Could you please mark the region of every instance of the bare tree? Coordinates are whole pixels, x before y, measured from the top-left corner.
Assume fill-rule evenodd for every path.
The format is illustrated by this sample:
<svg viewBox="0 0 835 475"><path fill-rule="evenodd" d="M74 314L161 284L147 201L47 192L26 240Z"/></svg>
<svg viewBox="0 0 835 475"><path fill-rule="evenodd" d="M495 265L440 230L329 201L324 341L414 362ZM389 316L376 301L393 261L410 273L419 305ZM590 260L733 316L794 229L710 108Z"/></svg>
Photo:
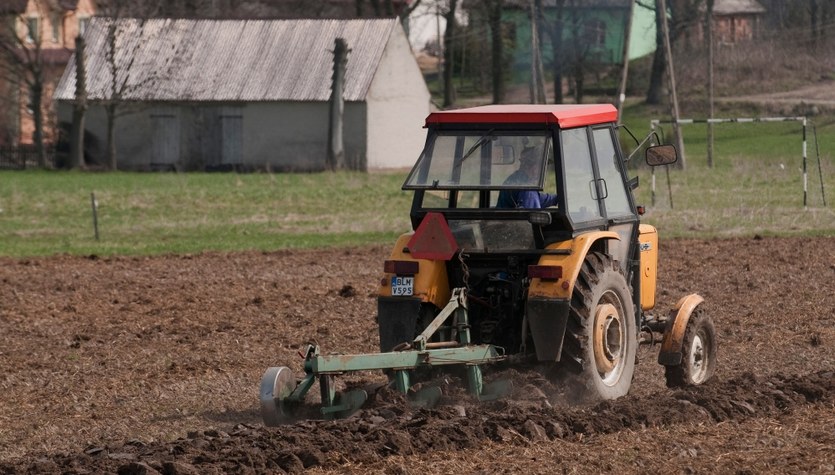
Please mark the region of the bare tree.
<svg viewBox="0 0 835 475"><path fill-rule="evenodd" d="M482 5L487 21L487 25L490 32L491 81L492 85L492 103L497 104L503 102L506 90L505 86L504 55L504 40L502 24L502 11L504 7L504 0L482 0Z"/></svg>
<svg viewBox="0 0 835 475"><path fill-rule="evenodd" d="M656 13L656 47L651 68L650 81L646 96L646 103L651 104L660 104L662 100L662 94L664 74L666 67L666 62L664 54L664 36L661 32L662 28L662 14L666 14L659 6L659 0L638 0L638 3L649 9L654 9ZM671 0L668 5L670 16L669 29L670 43L673 50L681 37L687 34L699 21L701 10L705 0Z"/></svg>
<svg viewBox="0 0 835 475"><path fill-rule="evenodd" d="M661 14L664 14L657 5L657 0L653 0L654 6L650 8L653 8L655 12L656 36L656 45L652 62L649 83L645 100L647 104L657 105L662 102L663 77L666 66L663 43L664 45L664 40L661 26L662 22Z"/></svg>
<svg viewBox="0 0 835 475"><path fill-rule="evenodd" d="M110 0L100 5L98 12L104 17L105 41L105 57L107 62L106 66L110 77L108 96L102 103L104 107L107 119L107 166L112 170L116 170L118 166L116 143L116 127L118 118L131 110L121 110L125 95L130 93L133 86L129 81L131 68L136 57L136 51L141 45L141 41L136 41L129 45L125 43L125 36L128 28L137 28L141 36L145 19L164 13L163 7L166 3L161 0L157 0L142 2L135 2L127 0ZM127 17L134 17L133 21L123 21Z"/></svg>
<svg viewBox="0 0 835 475"><path fill-rule="evenodd" d="M585 15L582 0L556 0L553 5L554 10L553 21L547 26L542 21L542 29L547 33L552 45L552 73L554 77L555 103L563 103L565 99L562 92L562 80L567 76L573 85L574 99L577 103L582 103L585 91L585 77L587 73L590 53L593 42L592 38L597 32L590 29L588 24L584 21Z"/></svg>
<svg viewBox="0 0 835 475"><path fill-rule="evenodd" d="M448 0L448 5L443 15L446 21L446 27L444 33L444 54L443 61L444 65L443 74L443 86L444 92L443 107L450 107L455 101L455 91L452 79L452 75L454 64L454 57L453 53L456 39L456 12L458 4L458 0Z"/></svg>
<svg viewBox="0 0 835 475"><path fill-rule="evenodd" d="M410 16L421 4L423 0L415 0L410 4L403 8L399 15L399 18L407 37L409 36L409 32L410 28L409 21Z"/></svg>
<svg viewBox="0 0 835 475"><path fill-rule="evenodd" d="M554 102L560 104L564 102L562 87L564 66L565 58L563 50L563 36L565 33L564 21L565 23L565 4L566 0L556 0L555 5L555 9L554 20L551 28L546 29L550 37L552 46L552 68L554 87Z"/></svg>
<svg viewBox="0 0 835 475"><path fill-rule="evenodd" d="M44 168L47 166L44 140L45 118L43 107L43 99L46 80L46 74L43 44L43 28L39 28L39 22L29 22L22 12L13 16L13 20L4 25L0 31L0 69L0 73L7 82L20 91L24 89L29 97L28 108L31 112L34 125L33 139L36 149L38 167ZM45 6L41 0L35 0L36 7L41 12L39 17L44 17ZM23 25L23 31L19 30L18 25Z"/></svg>

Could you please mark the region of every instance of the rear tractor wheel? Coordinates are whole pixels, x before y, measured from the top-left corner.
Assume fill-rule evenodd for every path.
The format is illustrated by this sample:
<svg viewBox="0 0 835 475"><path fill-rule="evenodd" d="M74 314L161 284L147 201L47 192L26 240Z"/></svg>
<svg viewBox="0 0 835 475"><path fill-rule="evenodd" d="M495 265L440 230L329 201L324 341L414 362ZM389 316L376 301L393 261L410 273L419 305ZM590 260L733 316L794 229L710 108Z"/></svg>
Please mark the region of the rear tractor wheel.
<svg viewBox="0 0 835 475"><path fill-rule="evenodd" d="M584 262L574 288L560 365L563 369L562 373L577 380L575 397L594 400L618 398L628 393L634 373L637 347L637 327L631 295L625 278L617 265L609 256L599 253L590 253Z"/></svg>
<svg viewBox="0 0 835 475"><path fill-rule="evenodd" d="M712 319L699 305L694 311L687 324L682 345L682 358L679 364L665 367L665 379L668 387L679 387L700 385L710 379L715 371L717 347L715 329Z"/></svg>

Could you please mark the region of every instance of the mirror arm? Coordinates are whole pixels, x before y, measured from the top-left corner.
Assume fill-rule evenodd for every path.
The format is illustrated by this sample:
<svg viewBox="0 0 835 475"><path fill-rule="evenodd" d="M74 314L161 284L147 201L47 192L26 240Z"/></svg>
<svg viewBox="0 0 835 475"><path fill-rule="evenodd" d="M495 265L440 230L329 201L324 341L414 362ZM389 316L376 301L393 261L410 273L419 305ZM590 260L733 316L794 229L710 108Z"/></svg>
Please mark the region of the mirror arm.
<svg viewBox="0 0 835 475"><path fill-rule="evenodd" d="M656 143L660 143L657 133L654 131L648 134L637 146L629 155L625 160L625 162L629 162L633 157L648 141L651 142L654 137Z"/></svg>

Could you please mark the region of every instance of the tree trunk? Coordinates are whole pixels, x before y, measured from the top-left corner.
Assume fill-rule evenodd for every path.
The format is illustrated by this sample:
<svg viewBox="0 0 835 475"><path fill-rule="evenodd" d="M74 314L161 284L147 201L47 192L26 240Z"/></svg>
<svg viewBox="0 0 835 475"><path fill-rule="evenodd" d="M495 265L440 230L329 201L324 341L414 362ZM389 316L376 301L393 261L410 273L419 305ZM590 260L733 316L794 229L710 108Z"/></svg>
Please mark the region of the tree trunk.
<svg viewBox="0 0 835 475"><path fill-rule="evenodd" d="M582 59L576 59L574 69L575 93L575 102L580 105L583 101L584 95L584 65Z"/></svg>
<svg viewBox="0 0 835 475"><path fill-rule="evenodd" d="M662 13L659 4L659 0L656 0L656 47L653 59L651 70L649 86L647 91L646 100L647 104L657 105L662 103L662 93L664 73L666 66L664 51L664 42L662 28Z"/></svg>
<svg viewBox="0 0 835 475"><path fill-rule="evenodd" d="M574 85L574 99L577 104L581 104L584 96L584 81L585 67L584 62L587 45L584 44L583 37L581 33L582 21L577 12L573 9L571 21L571 42L573 54L573 64L572 68Z"/></svg>
<svg viewBox="0 0 835 475"><path fill-rule="evenodd" d="M714 119L714 71L713 28L713 20L714 0L707 0L707 4L705 18L706 45L708 53L707 65L708 77L707 85L709 114L710 119ZM713 168L714 138L714 130L713 123L707 123L707 163L709 168Z"/></svg>
<svg viewBox="0 0 835 475"><path fill-rule="evenodd" d="M540 47L541 5L541 0L530 0L531 41L531 103L541 104L546 102L544 84L544 75L542 67L541 51Z"/></svg>
<svg viewBox="0 0 835 475"><path fill-rule="evenodd" d="M564 57L562 53L563 47L564 21L564 10L565 0L557 0L554 25L551 33L552 43L554 86L554 103L559 104L564 103L564 98L562 90Z"/></svg>
<svg viewBox="0 0 835 475"><path fill-rule="evenodd" d="M38 168L47 168L46 154L44 142L44 122L42 106L43 94L43 84L42 77L36 77L31 87L32 97L32 103L34 126L34 140L36 148Z"/></svg>
<svg viewBox="0 0 835 475"><path fill-rule="evenodd" d="M70 141L70 168L85 168L86 165L84 155L84 124L85 114L87 107L86 78L84 41L82 37L78 36L76 40L76 96L73 109L73 118Z"/></svg>
<svg viewBox="0 0 835 475"><path fill-rule="evenodd" d="M444 36L444 63L443 76L444 92L443 107L448 107L454 104L456 96L452 79L453 65L454 67L453 53L455 42L456 27L455 14L458 0L450 0L449 5L449 11L445 14L446 26Z"/></svg>
<svg viewBox="0 0 835 475"><path fill-rule="evenodd" d="M496 104L500 103L504 100L505 92L504 73L503 42L501 17L503 0L493 0L488 2L488 18L491 35L492 77L493 103Z"/></svg>
<svg viewBox="0 0 835 475"><path fill-rule="evenodd" d="M374 14L374 17L382 17L381 12L382 14L380 2L379 0L371 0L372 9Z"/></svg>
<svg viewBox="0 0 835 475"><path fill-rule="evenodd" d="M810 19L811 39L811 44L813 48L817 48L820 37L819 14L819 4L818 0L808 0L809 6Z"/></svg>

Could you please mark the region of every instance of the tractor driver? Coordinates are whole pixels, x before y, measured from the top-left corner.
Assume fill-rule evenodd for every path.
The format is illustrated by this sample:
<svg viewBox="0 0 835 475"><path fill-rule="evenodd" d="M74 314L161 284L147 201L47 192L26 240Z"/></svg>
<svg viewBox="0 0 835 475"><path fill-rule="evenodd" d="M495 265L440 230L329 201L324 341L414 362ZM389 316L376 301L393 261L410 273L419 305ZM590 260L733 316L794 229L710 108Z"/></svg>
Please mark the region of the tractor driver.
<svg viewBox="0 0 835 475"><path fill-rule="evenodd" d="M534 190L501 190L496 204L497 208L513 208L536 209L549 207L557 204L557 195L553 194L545 193ZM504 184L514 184L529 183L536 176L537 168L540 164L538 158L542 156L542 149L539 147L528 147L523 149L520 155L520 165L519 169L508 177Z"/></svg>

